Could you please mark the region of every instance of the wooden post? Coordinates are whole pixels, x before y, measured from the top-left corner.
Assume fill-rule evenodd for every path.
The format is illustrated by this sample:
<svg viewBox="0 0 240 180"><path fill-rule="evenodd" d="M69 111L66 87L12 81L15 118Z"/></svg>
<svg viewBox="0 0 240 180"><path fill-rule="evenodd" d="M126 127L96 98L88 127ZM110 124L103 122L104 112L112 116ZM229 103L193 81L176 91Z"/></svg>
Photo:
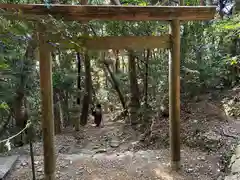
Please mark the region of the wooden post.
<svg viewBox="0 0 240 180"><path fill-rule="evenodd" d="M54 136L54 124L53 103L53 97L52 76L52 63L49 45L47 43L44 34L44 30L42 26L41 25L38 35L39 44L40 72L40 84L42 103L42 124L43 138L44 160L44 166L45 180L55 180L55 161L56 161L55 157Z"/></svg>
<svg viewBox="0 0 240 180"><path fill-rule="evenodd" d="M180 44L181 40L180 33L180 21L176 19L177 20L172 20L170 25L169 32L171 34L172 38L172 49L170 49L169 56L169 115L170 127L169 131L170 135L170 142L171 162L171 166L172 170L179 170L181 166L180 159ZM184 0L179 0L180 7L184 5Z"/></svg>
<svg viewBox="0 0 240 180"><path fill-rule="evenodd" d="M169 57L169 107L170 133L170 139L171 161L171 166L173 170L178 170L180 167L180 21L178 20L171 20L170 32L172 36L172 49L170 50Z"/></svg>
<svg viewBox="0 0 240 180"><path fill-rule="evenodd" d="M30 152L31 161L32 171L32 180L36 180L35 168L34 159L33 145L34 135L33 125L31 122L30 126L27 131L28 137L29 146Z"/></svg>

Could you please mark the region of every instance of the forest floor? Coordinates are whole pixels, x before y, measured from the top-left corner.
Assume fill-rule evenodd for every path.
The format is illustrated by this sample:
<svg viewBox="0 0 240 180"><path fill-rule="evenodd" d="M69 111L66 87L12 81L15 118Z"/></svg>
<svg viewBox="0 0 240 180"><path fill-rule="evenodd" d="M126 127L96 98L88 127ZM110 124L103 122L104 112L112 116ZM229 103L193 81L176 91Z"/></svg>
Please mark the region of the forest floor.
<svg viewBox="0 0 240 180"><path fill-rule="evenodd" d="M65 129L62 134L55 137L56 157L57 155L56 173L57 179L62 180L136 180L217 180L223 179L226 172L224 159L228 162L229 152L232 146L237 140L240 134L240 120L238 116L234 118L226 115L222 105L222 98L229 98L228 102L240 94L239 89L237 91L225 92L222 97L218 94L216 99L213 94L207 94L190 101L183 107L189 109L181 112L181 137L182 141L181 152L181 158L182 168L178 173L170 171L168 166L170 156L168 143L163 143L163 140L168 141L168 122L165 118L162 121L160 138L154 143L146 145L139 142L140 135L129 127L125 125L123 119L113 122L109 116L105 115L104 120L104 126L100 128L96 128L90 123L77 134L70 128ZM15 149L9 153L21 155L14 167L5 180L28 180L32 179L31 170L31 164L28 145ZM43 159L42 142L34 143L36 174L38 179L43 179ZM240 102L240 98L236 101Z"/></svg>

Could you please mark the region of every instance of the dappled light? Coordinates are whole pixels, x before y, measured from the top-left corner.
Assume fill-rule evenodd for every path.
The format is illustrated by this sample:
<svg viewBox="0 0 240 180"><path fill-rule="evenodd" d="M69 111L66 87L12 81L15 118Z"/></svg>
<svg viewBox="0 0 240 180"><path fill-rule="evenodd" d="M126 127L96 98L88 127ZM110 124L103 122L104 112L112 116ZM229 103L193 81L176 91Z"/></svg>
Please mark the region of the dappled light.
<svg viewBox="0 0 240 180"><path fill-rule="evenodd" d="M155 174L156 172L156 177L159 178L161 179L159 180L174 180L174 176L170 173L172 172L167 172L164 168L158 167L160 168L154 169Z"/></svg>

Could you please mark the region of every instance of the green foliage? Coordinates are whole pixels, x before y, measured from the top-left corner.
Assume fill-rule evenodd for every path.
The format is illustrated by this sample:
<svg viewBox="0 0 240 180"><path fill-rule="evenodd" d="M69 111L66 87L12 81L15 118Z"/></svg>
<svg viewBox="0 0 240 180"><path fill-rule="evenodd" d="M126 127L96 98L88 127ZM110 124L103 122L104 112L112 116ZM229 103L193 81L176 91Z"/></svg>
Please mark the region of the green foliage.
<svg viewBox="0 0 240 180"><path fill-rule="evenodd" d="M183 23L181 29L181 87L182 92L188 94L193 94L198 93L202 90L223 86L227 87L239 83L239 74L232 70L240 66L240 49L239 44L234 44L236 40L239 42L240 34L240 15L239 14L230 18L208 22L193 22ZM66 101L66 97L70 105L75 99L77 73L75 53L82 50L81 39L84 43L85 36L84 32L86 28L91 36L121 36L125 35L136 36L142 36L159 35L168 33L168 24L161 22L142 22L102 21L100 22L92 21L86 26L77 22L65 22L49 16L48 20L39 20L42 24L46 25L47 29L45 34L52 44L53 52L57 53L58 57L58 61L53 61L53 88L61 91L62 99ZM16 92L19 88L23 88L31 107L31 111L38 113L40 108L40 100L39 73L38 60L35 54L31 57L25 57L27 48L32 46L29 42L36 42L34 35L36 27L33 23L22 21L17 21L10 20L0 17L0 109L11 108ZM163 95L165 94L168 88L168 51L160 50L153 50L149 59L148 80L148 93L150 105L158 107ZM97 52L88 52L91 58L93 86L101 102L113 102L117 104L119 101L116 92L109 82L106 83L102 63ZM146 55L144 51L136 51L137 61L137 74L140 90L139 96L143 97L145 76L145 61ZM120 71L114 74L126 99L129 97L129 79L127 65ZM120 2L125 5L135 5L146 6L150 4L156 4L151 1L137 0L126 0ZM34 0L28 1L8 1L6 0L2 2L27 3L40 3L41 1ZM82 66L81 79L81 86L84 87L84 69ZM199 1L186 1L186 5L198 5ZM92 0L89 4L102 4L103 0ZM73 3L68 0L63 3ZM70 96L65 97L66 93ZM127 64L127 59L125 59L125 63Z"/></svg>
<svg viewBox="0 0 240 180"><path fill-rule="evenodd" d="M121 0L121 4L124 5L132 5L147 6L149 3L147 1L141 0Z"/></svg>
<svg viewBox="0 0 240 180"><path fill-rule="evenodd" d="M187 80L184 79L182 85L187 89L193 92L200 92L192 89L198 87L199 90L203 90L207 88L220 88L231 86L233 86L239 82L239 73L233 69L239 65L239 59L240 47L236 42L238 41L240 32L239 23L240 25L239 14L232 17L222 20L216 20L210 23L188 23L184 25L183 33L182 38L182 63L183 67L188 69L195 70L200 73L193 76L192 77L190 82L187 76ZM186 72L182 71L182 76L186 78ZM198 78L199 80L195 79Z"/></svg>
<svg viewBox="0 0 240 180"><path fill-rule="evenodd" d="M3 101L0 105L0 109L9 110L9 106L4 102Z"/></svg>
<svg viewBox="0 0 240 180"><path fill-rule="evenodd" d="M239 25L240 19L240 15L238 14L235 15L229 19L230 18L226 19L217 21L213 26L216 32L218 32L220 34L226 32L224 33L228 33L228 36L224 38L227 38L232 35L236 35L236 36L240 37L240 23Z"/></svg>

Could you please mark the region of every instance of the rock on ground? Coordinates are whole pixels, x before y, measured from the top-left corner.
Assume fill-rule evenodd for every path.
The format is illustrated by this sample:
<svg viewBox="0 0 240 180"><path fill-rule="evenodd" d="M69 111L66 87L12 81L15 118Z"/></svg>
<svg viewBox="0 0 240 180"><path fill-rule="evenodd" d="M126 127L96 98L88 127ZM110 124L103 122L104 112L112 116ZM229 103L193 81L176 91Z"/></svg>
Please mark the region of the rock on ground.
<svg viewBox="0 0 240 180"><path fill-rule="evenodd" d="M230 175L226 176L225 179L226 180L239 180L240 178L240 143L236 148L235 152L232 157L231 160L229 167L230 167L230 173L231 171Z"/></svg>
<svg viewBox="0 0 240 180"><path fill-rule="evenodd" d="M0 179L3 179L11 169L14 164L16 161L18 157L19 156L7 156L5 157L0 157Z"/></svg>

